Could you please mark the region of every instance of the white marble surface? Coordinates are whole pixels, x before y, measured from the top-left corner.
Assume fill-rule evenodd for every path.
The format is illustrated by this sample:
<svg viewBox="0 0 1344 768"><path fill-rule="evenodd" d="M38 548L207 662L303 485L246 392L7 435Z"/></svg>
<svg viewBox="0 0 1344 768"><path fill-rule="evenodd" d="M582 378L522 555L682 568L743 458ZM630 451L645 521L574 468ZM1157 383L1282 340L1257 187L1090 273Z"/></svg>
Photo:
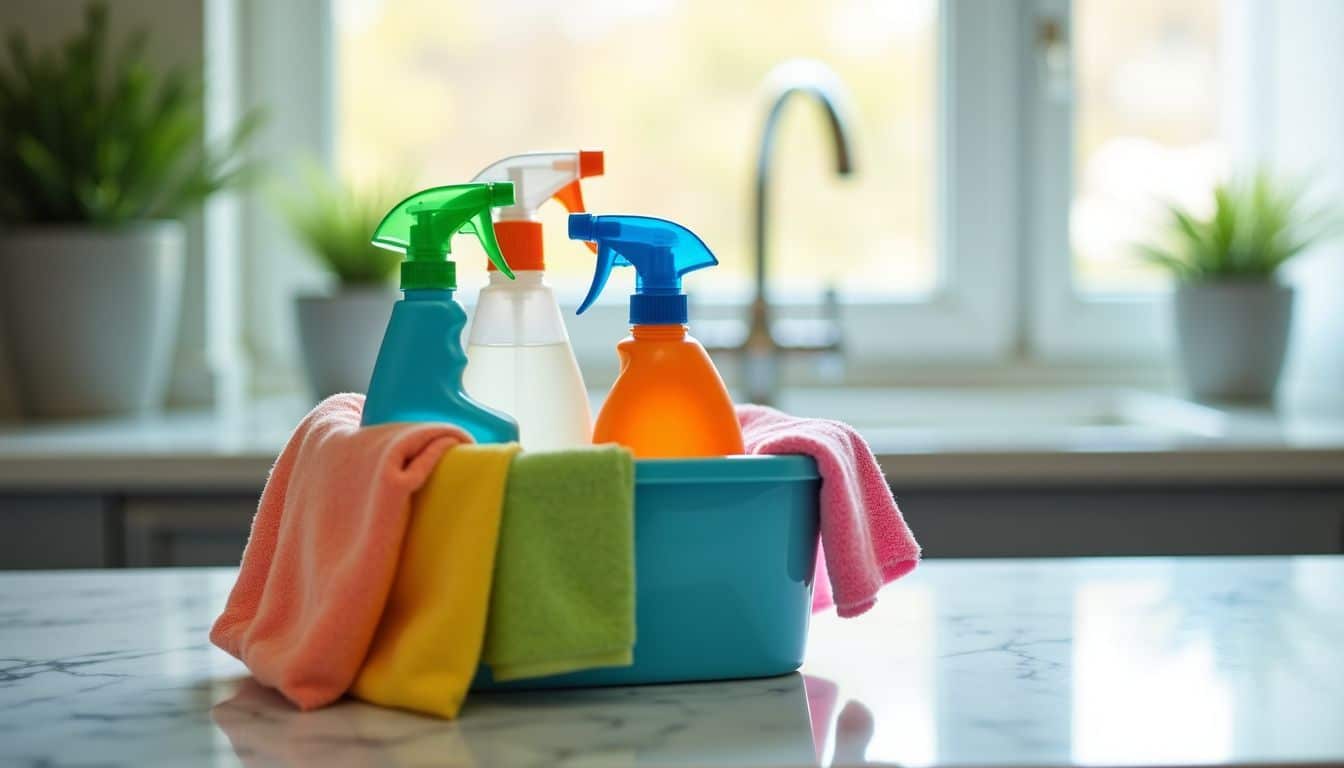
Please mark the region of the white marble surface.
<svg viewBox="0 0 1344 768"><path fill-rule="evenodd" d="M1203 406L1168 394L1120 389L964 389L839 389L786 391L783 408L795 414L839 419L856 425L870 442L885 472L908 487L974 483L977 487L1132 482L1247 484L1344 484L1344 411L1283 407L1278 410ZM172 413L148 419L0 426L0 491L83 490L102 493L130 491L259 491L281 445L310 404L299 399L279 399L214 412Z"/></svg>
<svg viewBox="0 0 1344 768"><path fill-rule="evenodd" d="M1344 557L930 562L885 591L875 611L855 621L816 617L802 674L756 681L479 696L469 700L460 721L444 722L351 702L303 715L251 681L239 664L207 643L205 633L232 581L225 569L0 574L0 765L338 765L784 765L886 763L906 765L1067 765L1344 764Z"/></svg>

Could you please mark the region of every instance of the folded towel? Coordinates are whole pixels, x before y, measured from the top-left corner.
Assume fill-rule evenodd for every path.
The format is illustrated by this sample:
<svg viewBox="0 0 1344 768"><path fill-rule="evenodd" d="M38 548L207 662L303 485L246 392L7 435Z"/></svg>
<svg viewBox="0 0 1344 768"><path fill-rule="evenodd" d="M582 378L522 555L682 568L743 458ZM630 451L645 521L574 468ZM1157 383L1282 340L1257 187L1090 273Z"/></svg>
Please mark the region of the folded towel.
<svg viewBox="0 0 1344 768"><path fill-rule="evenodd" d="M273 467L258 507L236 583L209 636L216 645L243 661L259 682L277 689L301 709L313 709L336 700L350 687L368 650L394 578L408 519L411 495L423 484L447 449L472 440L462 429L446 424L388 424L360 429L363 395L343 394L325 399L298 425Z"/></svg>
<svg viewBox="0 0 1344 768"><path fill-rule="evenodd" d="M628 450L613 445L593 448L516 456L509 473L483 658L497 681L554 675L581 669L631 665L635 633L633 462Z"/></svg>
<svg viewBox="0 0 1344 768"><path fill-rule="evenodd" d="M424 487L412 500L411 518L392 590L369 652L350 692L353 696L377 704L413 710L447 718L455 718L478 667L485 633L505 487L510 464L519 449L516 443L497 445L463 445L445 453Z"/></svg>
<svg viewBox="0 0 1344 768"><path fill-rule="evenodd" d="M840 617L856 617L871 608L881 587L916 568L921 551L899 510L874 455L866 442L853 428L837 421L797 418L764 406L746 405L736 407L748 454L805 454L815 458L822 480L820 507L820 546L814 586L813 612L834 606Z"/></svg>

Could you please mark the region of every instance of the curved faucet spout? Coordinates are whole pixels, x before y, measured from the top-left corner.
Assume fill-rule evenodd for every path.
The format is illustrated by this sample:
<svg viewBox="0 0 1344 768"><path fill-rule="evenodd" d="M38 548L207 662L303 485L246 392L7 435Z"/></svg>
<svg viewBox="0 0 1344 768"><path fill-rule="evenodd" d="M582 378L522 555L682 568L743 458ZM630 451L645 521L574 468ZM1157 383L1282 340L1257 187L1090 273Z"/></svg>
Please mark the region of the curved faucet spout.
<svg viewBox="0 0 1344 768"><path fill-rule="evenodd" d="M822 355L824 360L843 361L843 342L837 294L833 286L825 289L820 323L811 323L813 333L804 333L798 325L773 329L772 310L768 295L768 237L769 199L775 137L785 104L796 94L806 94L820 103L826 117L834 150L836 173L842 176L850 175L854 169L847 93L836 72L814 60L795 59L777 65L767 76L764 86L767 97L767 112L761 136L756 168L753 218L755 280L746 337L739 343L707 345L711 351L732 353L741 356L742 392L749 402L772 406L778 398L781 353Z"/></svg>
<svg viewBox="0 0 1344 768"><path fill-rule="evenodd" d="M835 155L835 167L837 175L848 176L854 171L851 143L848 93L838 75L822 62L806 59L794 59L780 63L768 73L765 81L768 109L760 140L756 169L754 209L755 290L757 303L763 304L766 290L768 239L767 218L775 136L785 106L794 94L808 94L823 106Z"/></svg>

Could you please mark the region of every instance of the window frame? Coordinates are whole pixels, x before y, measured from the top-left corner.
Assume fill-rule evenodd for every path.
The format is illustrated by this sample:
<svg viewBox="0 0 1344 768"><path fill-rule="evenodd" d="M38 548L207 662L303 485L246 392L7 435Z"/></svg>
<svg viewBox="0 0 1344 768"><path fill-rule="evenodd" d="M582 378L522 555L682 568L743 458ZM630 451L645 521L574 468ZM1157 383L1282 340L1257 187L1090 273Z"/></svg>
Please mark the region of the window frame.
<svg viewBox="0 0 1344 768"><path fill-rule="evenodd" d="M1019 49L1022 55L1022 85L1025 105L1024 156L1029 171L1023 174L1027 225L1025 242L1024 289L1032 308L1028 315L1032 353L1045 361L1076 362L1112 361L1149 362L1167 355L1172 338L1166 316L1167 292L1100 294L1086 294L1077 287L1073 267L1069 214L1074 196L1075 112L1072 77L1073 71L1072 0L1031 0L1023 4L1024 14L1019 30ZM1045 83L1043 56L1038 42L1041 26L1047 20L1059 24L1068 51L1070 86L1067 94L1052 93Z"/></svg>
<svg viewBox="0 0 1344 768"><path fill-rule="evenodd" d="M331 74L335 59L330 0L207 0L231 4L239 18L244 104L264 111L266 120L249 150L273 178L299 178L304 161L330 165L334 156L334 82ZM329 282L276 213L267 184L250 188L243 197L241 251L236 255L245 288L240 298L238 335L247 354L250 396L266 396L304 391L304 380L293 304L295 295L320 290Z"/></svg>
<svg viewBox="0 0 1344 768"><path fill-rule="evenodd" d="M1076 285L1072 259L1069 214L1074 196L1075 106L1072 87L1074 44L1072 33L1073 2L1069 0L1025 0L1018 44L1022 57L1021 81L1024 95L1024 150L1023 199L1027 205L1023 268L1026 278L1021 294L1031 307L1026 317L1032 355L1042 363L1161 365L1171 357L1173 341L1169 288L1140 293L1084 293ZM1234 162L1259 153L1256 146L1262 143L1264 112L1259 107L1269 83L1257 63L1263 44L1256 32L1272 22L1273 8L1256 0L1222 0L1220 42L1223 70L1219 128ZM1070 89L1063 97L1047 88L1043 55L1038 42L1042 23L1050 19L1059 24L1068 49Z"/></svg>

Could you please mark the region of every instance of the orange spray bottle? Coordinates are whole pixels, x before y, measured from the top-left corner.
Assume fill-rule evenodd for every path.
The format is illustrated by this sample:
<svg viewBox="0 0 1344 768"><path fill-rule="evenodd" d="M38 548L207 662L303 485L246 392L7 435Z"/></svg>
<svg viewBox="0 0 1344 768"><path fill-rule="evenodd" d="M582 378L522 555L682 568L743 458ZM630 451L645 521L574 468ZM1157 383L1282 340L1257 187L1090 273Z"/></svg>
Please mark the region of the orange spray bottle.
<svg viewBox="0 0 1344 768"><path fill-rule="evenodd" d="M632 335L617 345L622 369L596 420L592 442L626 445L637 458L677 458L721 456L744 453L742 435L726 387L704 348L687 333L687 298L681 289L681 277L689 272L717 265L718 261L699 237L681 225L666 220L643 216L571 214L568 228L570 238L598 244L595 278L577 313L582 314L600 295L614 266L631 266L637 271L636 292L629 298Z"/></svg>

